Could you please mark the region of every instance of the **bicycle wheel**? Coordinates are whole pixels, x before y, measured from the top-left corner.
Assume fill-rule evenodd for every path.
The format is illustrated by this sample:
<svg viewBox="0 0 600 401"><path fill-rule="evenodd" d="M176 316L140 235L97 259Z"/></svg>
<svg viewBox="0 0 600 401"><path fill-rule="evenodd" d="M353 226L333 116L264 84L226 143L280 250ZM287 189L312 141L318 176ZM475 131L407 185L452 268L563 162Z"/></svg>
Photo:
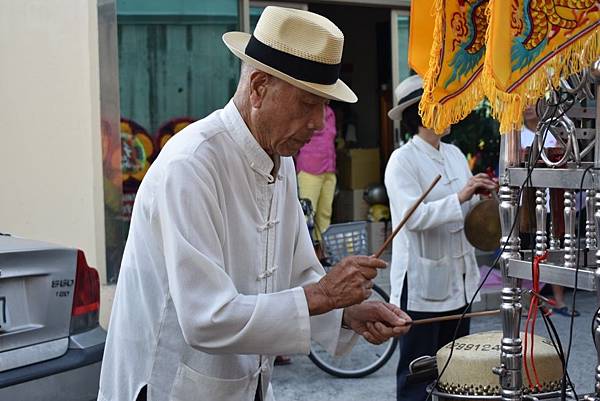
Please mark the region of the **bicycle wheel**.
<svg viewBox="0 0 600 401"><path fill-rule="evenodd" d="M361 336L351 351L345 355L336 357L332 356L321 346L316 342L312 340L309 358L314 364L322 370L334 376L342 378L357 378L364 377L373 373L385 365L387 361L391 358L398 344L398 338L393 338L379 345L371 344ZM368 300L378 300L388 302L389 298L388 294L378 286L374 284L373 289L373 294Z"/></svg>

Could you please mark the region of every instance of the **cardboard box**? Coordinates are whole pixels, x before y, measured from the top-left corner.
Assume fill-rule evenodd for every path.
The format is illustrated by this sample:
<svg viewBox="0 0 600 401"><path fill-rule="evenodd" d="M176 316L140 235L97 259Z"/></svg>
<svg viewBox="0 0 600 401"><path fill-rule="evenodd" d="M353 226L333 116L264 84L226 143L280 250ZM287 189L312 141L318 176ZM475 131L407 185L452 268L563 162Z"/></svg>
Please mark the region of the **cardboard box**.
<svg viewBox="0 0 600 401"><path fill-rule="evenodd" d="M380 155L379 148L368 148L360 149L347 149L338 152L337 157L338 182L342 188L355 190L367 188L371 184L381 182L380 167Z"/></svg>
<svg viewBox="0 0 600 401"><path fill-rule="evenodd" d="M369 206L363 199L363 189L357 190L341 190L335 199L333 206L333 222L338 223L352 221L366 220Z"/></svg>

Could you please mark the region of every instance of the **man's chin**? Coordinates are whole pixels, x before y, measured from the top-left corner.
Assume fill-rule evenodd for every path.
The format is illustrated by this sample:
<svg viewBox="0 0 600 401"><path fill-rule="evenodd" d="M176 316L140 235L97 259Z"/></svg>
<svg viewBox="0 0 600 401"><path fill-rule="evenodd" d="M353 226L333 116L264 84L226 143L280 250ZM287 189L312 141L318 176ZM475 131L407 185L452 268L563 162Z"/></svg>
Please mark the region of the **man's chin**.
<svg viewBox="0 0 600 401"><path fill-rule="evenodd" d="M295 156L299 153L300 149L301 148L295 148L291 149L283 149L277 152L280 155L278 156L284 157Z"/></svg>

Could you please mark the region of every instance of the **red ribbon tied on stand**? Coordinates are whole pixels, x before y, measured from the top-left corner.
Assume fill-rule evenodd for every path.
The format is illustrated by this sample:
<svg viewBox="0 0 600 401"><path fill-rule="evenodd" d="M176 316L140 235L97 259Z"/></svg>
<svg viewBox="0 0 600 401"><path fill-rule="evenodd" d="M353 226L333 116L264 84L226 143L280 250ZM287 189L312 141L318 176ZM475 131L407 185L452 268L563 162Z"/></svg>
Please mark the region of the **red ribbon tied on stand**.
<svg viewBox="0 0 600 401"><path fill-rule="evenodd" d="M548 253L546 250L543 255L535 255L533 259L532 268L532 285L533 289L526 322L525 327L524 352L524 366L530 389L534 391L534 385L531 379L527 359L528 352L530 358L532 371L535 381L535 383L540 391L542 387L539 381L534 359L534 340L535 326L539 302L540 282L540 273L539 264L547 259ZM528 336L530 336L530 348L528 351Z"/></svg>

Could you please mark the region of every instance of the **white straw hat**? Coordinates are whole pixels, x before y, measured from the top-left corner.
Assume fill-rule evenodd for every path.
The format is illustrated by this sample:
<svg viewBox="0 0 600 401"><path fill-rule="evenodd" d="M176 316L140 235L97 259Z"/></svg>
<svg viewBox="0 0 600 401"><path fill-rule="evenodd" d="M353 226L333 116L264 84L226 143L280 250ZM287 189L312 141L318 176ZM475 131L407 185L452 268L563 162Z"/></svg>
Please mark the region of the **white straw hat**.
<svg viewBox="0 0 600 401"><path fill-rule="evenodd" d="M252 35L242 32L228 32L223 35L223 41L232 52L243 61L258 69L283 80L299 88L322 97L352 103L357 102L357 96L339 77L344 38L338 27L325 17L306 11L272 6L268 6L264 10Z"/></svg>
<svg viewBox="0 0 600 401"><path fill-rule="evenodd" d="M400 120L402 117L402 112L408 107L420 101L423 93L423 82L420 76L414 75L405 79L398 85L394 91L394 97L398 102L397 106L391 109L388 113L389 118L396 120Z"/></svg>

